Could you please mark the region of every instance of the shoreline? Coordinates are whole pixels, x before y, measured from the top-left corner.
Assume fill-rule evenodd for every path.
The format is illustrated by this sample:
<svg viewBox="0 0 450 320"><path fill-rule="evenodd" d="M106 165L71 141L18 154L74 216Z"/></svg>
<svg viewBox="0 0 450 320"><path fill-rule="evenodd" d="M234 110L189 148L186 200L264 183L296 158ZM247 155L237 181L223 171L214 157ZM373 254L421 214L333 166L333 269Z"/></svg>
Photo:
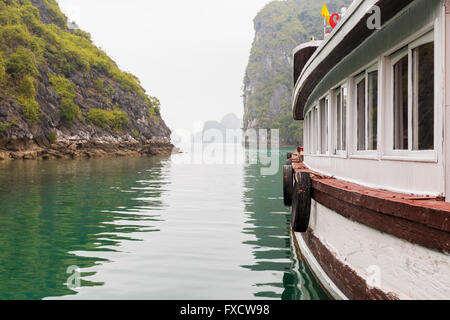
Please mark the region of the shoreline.
<svg viewBox="0 0 450 320"><path fill-rule="evenodd" d="M117 143L93 141L72 141L68 142L58 141L50 146L42 147L35 144L25 148L10 149L0 148L0 161L29 160L67 160L99 158L133 157L152 156L170 156L175 148L172 144L164 142L155 142L141 143L125 142Z"/></svg>

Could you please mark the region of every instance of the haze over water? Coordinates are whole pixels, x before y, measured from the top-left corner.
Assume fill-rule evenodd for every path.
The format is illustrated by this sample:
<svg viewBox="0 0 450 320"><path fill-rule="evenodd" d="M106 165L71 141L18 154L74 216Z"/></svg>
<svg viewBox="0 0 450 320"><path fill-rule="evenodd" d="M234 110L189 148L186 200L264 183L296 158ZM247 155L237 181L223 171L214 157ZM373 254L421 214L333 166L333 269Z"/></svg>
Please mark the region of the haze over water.
<svg viewBox="0 0 450 320"><path fill-rule="evenodd" d="M289 228L289 210L283 206L281 175L261 176L259 165L242 164L224 165L192 165L179 160L187 155L174 155L170 158L133 158L66 161L0 163L0 299L32 299L55 298L84 299L252 299L259 298L282 299L322 299L327 298L303 263L298 261L291 243ZM81 271L81 287L69 289L66 284L71 274L66 272L69 266L78 266ZM279 153L280 165L285 162L287 149Z"/></svg>

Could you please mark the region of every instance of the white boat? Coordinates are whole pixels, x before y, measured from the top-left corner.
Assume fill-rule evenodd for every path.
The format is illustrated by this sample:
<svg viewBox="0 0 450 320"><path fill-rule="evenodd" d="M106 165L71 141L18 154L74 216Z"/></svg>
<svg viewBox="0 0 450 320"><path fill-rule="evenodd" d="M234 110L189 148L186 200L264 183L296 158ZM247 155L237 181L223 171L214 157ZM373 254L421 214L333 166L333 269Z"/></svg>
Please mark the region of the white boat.
<svg viewBox="0 0 450 320"><path fill-rule="evenodd" d="M284 169L285 203L292 206L292 229L299 253L332 298L343 299L450 299L450 0L355 0L330 35L320 42L315 41L301 45L294 52L294 68L295 88L293 96L293 113L295 120L304 120L304 151L302 155L294 153L291 160Z"/></svg>

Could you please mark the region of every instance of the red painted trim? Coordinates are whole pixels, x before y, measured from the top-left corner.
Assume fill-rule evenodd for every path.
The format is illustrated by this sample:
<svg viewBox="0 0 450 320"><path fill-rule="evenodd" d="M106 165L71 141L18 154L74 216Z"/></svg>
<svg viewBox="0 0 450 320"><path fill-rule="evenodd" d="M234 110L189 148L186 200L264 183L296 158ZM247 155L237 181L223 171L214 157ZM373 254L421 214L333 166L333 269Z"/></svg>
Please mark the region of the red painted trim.
<svg viewBox="0 0 450 320"><path fill-rule="evenodd" d="M391 192L373 189L335 179L327 178L313 177L313 188L328 194L336 198L354 205L387 215L401 218L420 223L435 229L443 231L450 232L450 204L442 201L432 200L423 200L413 195L400 194ZM410 199L418 198L422 200L410 200Z"/></svg>
<svg viewBox="0 0 450 320"><path fill-rule="evenodd" d="M450 233L434 229L409 220L387 215L379 214L366 208L356 206L347 202L335 198L328 194L318 190L314 190L313 198L322 205L350 220L363 224L372 228L392 235L412 243L417 244L430 249L445 253L450 251Z"/></svg>

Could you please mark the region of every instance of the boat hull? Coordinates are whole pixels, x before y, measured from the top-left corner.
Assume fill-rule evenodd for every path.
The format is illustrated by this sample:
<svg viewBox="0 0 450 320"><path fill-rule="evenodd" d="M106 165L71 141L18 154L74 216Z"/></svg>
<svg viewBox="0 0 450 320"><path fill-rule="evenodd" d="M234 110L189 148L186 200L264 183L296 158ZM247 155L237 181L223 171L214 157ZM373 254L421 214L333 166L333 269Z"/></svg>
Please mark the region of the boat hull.
<svg viewBox="0 0 450 320"><path fill-rule="evenodd" d="M420 246L346 218L312 199L310 227L307 233L294 233L294 237L302 259L308 264L313 272L329 294L336 299L373 299L377 300L404 299L450 299L450 255Z"/></svg>

